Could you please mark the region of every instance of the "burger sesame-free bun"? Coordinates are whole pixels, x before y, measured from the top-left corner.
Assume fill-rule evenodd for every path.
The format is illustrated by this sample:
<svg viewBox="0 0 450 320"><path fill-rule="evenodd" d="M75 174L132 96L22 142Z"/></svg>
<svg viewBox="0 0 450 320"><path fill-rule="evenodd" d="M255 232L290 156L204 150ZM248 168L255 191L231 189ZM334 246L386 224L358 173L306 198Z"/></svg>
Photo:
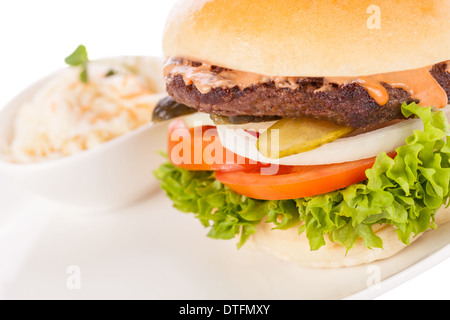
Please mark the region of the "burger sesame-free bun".
<svg viewBox="0 0 450 320"><path fill-rule="evenodd" d="M176 4L167 21L163 43L164 52L167 57L183 57L198 61L203 61L223 67L272 76L298 76L311 77L334 76L360 76L415 69L445 61L450 58L450 0L420 0L416 1L368 0L324 0L320 1L302 0L184 0Z"/></svg>
<svg viewBox="0 0 450 320"><path fill-rule="evenodd" d="M315 251L310 250L309 242L304 232L299 236L297 228L293 228L286 230L273 230L274 225L270 223L262 223L256 226L257 230L252 236L250 246L259 250L263 250L284 260L298 263L302 266L310 268L333 268L350 267L373 262L379 260L389 258L409 246L400 241L392 225L374 225L373 229L376 235L383 240L383 249L377 248L365 248L361 238L348 252L344 246L327 240L326 245ZM436 214L436 224L440 226L450 221L450 209L443 206ZM411 243L417 240L422 234L410 238Z"/></svg>

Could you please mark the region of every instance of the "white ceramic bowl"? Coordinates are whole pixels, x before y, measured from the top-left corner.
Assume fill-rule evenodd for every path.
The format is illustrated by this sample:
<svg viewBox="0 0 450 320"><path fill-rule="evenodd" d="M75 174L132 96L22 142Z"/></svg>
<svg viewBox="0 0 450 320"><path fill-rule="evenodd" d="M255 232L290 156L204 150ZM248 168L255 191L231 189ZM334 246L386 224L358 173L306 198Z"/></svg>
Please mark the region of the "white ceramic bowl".
<svg viewBox="0 0 450 320"><path fill-rule="evenodd" d="M152 172L165 160L158 152L166 150L167 132L167 123L150 123L137 129L94 148L64 158L29 164L20 164L10 163L0 159L0 173L17 181L26 188L40 195L58 202L74 206L94 208L108 208L122 206L142 198L158 189L159 185ZM18 107L36 93L54 74L37 82L25 90L0 110L0 151L11 143L13 120ZM139 66L145 69L145 73L154 86L153 90L158 93L154 99L158 99L165 94L165 88L162 76L162 59L154 57L120 57L101 60L137 61Z"/></svg>

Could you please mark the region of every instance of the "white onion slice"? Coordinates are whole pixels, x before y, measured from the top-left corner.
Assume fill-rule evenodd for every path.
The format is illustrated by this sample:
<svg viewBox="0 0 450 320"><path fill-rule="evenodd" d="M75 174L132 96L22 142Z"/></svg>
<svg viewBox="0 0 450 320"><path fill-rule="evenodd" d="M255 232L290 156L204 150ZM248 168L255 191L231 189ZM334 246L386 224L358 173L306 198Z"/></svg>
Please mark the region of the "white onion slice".
<svg viewBox="0 0 450 320"><path fill-rule="evenodd" d="M182 119L187 128L191 128L201 126L215 126L214 122L211 119L209 114L198 112L185 116L183 116Z"/></svg>
<svg viewBox="0 0 450 320"><path fill-rule="evenodd" d="M383 151L388 153L405 144L405 140L412 134L414 130L423 130L423 122L419 119L409 119L387 127L355 136L346 138L341 138L318 148L310 151L285 157L280 159L270 159L263 156L256 148L257 137L244 130L250 129L259 128L261 133L268 129L272 123L264 123L248 125L221 125L217 126L220 139L225 148L241 156L257 161L282 165L317 165L352 161L374 157ZM442 109L450 118L450 105Z"/></svg>

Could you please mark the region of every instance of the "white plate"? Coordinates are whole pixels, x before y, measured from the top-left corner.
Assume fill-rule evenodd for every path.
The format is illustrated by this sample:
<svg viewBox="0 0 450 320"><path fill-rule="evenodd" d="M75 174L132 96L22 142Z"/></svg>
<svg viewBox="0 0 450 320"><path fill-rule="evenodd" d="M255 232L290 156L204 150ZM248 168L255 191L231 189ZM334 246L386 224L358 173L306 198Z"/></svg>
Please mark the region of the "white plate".
<svg viewBox="0 0 450 320"><path fill-rule="evenodd" d="M145 200L113 212L91 212L65 207L30 194L0 177L0 191L2 195L0 210L0 299L372 299L440 262L450 255L450 223L436 231L427 233L410 247L391 259L363 266L336 270L317 270L301 268L295 264L283 262L271 256L245 248L237 250L233 241L212 240L206 237L207 230L191 215L181 213L172 208L170 200L158 190Z"/></svg>

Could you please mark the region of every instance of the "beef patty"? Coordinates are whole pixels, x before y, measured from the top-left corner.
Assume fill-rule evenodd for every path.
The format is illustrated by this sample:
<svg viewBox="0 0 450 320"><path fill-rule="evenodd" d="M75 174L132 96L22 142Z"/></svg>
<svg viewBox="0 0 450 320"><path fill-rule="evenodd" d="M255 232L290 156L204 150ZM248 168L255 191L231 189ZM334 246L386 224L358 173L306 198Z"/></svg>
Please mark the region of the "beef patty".
<svg viewBox="0 0 450 320"><path fill-rule="evenodd" d="M389 101L383 106L379 105L361 85L355 82L341 85L330 83L325 84L324 78L316 77L298 78L296 88L278 88L273 81L252 85L242 89L237 86L232 88L213 87L208 93L201 93L195 85L187 85L181 75L174 75L167 78L167 93L177 101L205 113L228 116L246 115L261 116L276 116L294 118L305 116L332 121L339 124L360 128L381 124L392 120L404 118L401 112L401 105L405 103L420 102L412 98L410 93L400 88L394 88L388 84L382 83L389 95ZM432 66L431 74L450 97L450 74L447 70L448 61ZM221 67L214 67L217 71Z"/></svg>

